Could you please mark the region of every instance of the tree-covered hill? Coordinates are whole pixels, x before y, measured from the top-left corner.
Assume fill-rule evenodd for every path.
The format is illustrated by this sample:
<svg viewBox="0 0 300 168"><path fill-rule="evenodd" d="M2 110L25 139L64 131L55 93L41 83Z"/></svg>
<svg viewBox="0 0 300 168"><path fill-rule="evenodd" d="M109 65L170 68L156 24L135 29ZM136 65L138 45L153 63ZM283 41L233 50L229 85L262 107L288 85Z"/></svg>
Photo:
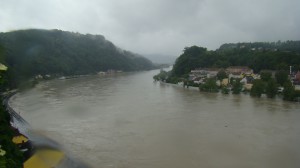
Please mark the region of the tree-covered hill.
<svg viewBox="0 0 300 168"><path fill-rule="evenodd" d="M173 68L172 72L172 76L181 77L186 74L190 72L192 69L199 68L215 67L218 68L226 68L230 66L247 66L251 68L256 72L267 69L272 70L289 70L289 66L293 66L293 70L300 70L300 41L286 41L288 42L266 43L249 43L227 44L222 45L220 48L214 51L209 51L205 48L196 46L186 47L181 55L177 59ZM276 43L277 48L274 47Z"/></svg>
<svg viewBox="0 0 300 168"><path fill-rule="evenodd" d="M67 75L76 75L94 73L111 69L126 71L147 70L154 68L152 62L145 58L136 54L121 49L117 47L111 42L107 40L101 35L82 34L69 32L58 30L43 30L31 29L29 30L22 30L5 33L0 33L0 43L5 49L5 62L9 68L14 78L18 81L32 77L39 74L44 75L48 74Z"/></svg>
<svg viewBox="0 0 300 168"><path fill-rule="evenodd" d="M219 50L234 49L238 48L242 48L254 50L266 50L283 51L296 52L300 52L300 41L288 41L280 42L282 41L279 41L275 42L256 42L250 43L252 42L233 43L227 43L220 46Z"/></svg>

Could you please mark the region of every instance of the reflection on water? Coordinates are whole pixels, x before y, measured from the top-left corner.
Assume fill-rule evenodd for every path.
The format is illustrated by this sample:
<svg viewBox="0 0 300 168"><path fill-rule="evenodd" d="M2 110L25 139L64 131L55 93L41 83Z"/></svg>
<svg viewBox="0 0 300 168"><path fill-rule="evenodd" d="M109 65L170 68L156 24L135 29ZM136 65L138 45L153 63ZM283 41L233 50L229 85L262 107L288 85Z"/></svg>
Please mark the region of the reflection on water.
<svg viewBox="0 0 300 168"><path fill-rule="evenodd" d="M131 73L114 76L93 76L68 80L55 80L42 83L32 90L19 94L13 98L13 105L32 126L62 143L72 154L96 167L110 167L121 168L128 167L157 168L176 167L180 168L185 167L193 168L204 167L268 167L276 168L300 166L300 115L299 104L281 101L280 99L252 98L248 95L226 95L211 93L202 93L195 89L189 89L152 82L152 76L159 71L148 71L150 72Z"/></svg>

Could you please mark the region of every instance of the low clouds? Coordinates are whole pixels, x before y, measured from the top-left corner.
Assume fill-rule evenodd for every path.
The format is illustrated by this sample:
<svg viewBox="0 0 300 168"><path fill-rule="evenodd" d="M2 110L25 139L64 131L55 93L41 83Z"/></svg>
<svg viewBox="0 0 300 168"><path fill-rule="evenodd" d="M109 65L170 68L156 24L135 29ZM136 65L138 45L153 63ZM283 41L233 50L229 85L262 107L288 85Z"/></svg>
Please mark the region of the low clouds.
<svg viewBox="0 0 300 168"><path fill-rule="evenodd" d="M155 54L172 55L177 56L181 54L182 50L185 46L198 45L211 49L215 49L225 42L260 41L295 40L299 40L300 34L300 12L298 9L300 5L299 0L200 0L124 0L120 1L114 0L91 0L87 1L73 0L33 0L29 1L23 0L0 0L0 31L4 32L12 30L29 28L58 29L83 33L101 34L122 48L143 54Z"/></svg>

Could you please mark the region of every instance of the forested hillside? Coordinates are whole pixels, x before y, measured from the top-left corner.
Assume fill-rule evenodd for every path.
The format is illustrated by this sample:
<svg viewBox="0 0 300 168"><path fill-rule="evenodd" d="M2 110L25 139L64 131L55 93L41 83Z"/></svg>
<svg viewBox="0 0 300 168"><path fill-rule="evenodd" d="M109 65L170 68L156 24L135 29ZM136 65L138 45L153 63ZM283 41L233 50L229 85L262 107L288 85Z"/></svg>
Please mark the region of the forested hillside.
<svg viewBox="0 0 300 168"><path fill-rule="evenodd" d="M251 42L235 43L227 43L220 46L219 50L233 49L236 48L242 48L254 50L268 50L285 51L296 52L300 52L300 41L288 41L280 42L282 41L279 41L275 42L257 42L249 43Z"/></svg>
<svg viewBox="0 0 300 168"><path fill-rule="evenodd" d="M177 59L174 66L172 71L172 75L179 77L190 72L190 70L197 68L213 67L220 68L225 68L231 66L247 66L251 68L256 72L267 69L272 70L289 70L289 66L292 66L295 71L300 69L300 41L287 41L289 42L271 43L249 43L227 44L222 45L220 48L214 51L209 51L205 48L196 46L186 47L183 53Z"/></svg>
<svg viewBox="0 0 300 168"><path fill-rule="evenodd" d="M95 73L99 71L105 71L110 69L126 71L147 70L154 68L152 62L145 58L136 54L121 49L117 47L111 42L107 40L101 35L94 35L86 34L86 35L58 30L40 30L33 29L29 30L22 30L5 33L0 33L0 43L5 49L5 58L3 62L5 62L9 69L10 76L14 76L14 84L22 80L27 79L39 74L44 75L48 74L65 75L75 75Z"/></svg>

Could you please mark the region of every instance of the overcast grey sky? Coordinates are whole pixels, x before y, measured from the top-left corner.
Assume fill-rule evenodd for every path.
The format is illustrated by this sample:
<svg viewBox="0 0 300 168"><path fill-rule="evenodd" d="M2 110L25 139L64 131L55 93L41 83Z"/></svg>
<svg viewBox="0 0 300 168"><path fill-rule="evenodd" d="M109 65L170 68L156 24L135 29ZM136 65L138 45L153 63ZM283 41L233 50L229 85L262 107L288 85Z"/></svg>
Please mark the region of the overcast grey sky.
<svg viewBox="0 0 300 168"><path fill-rule="evenodd" d="M179 56L185 46L196 45L206 47L209 49L217 49L222 43L237 42L260 41L300 40L300 0L0 0L0 31L5 32L13 30L30 28L57 29L82 33L99 34L103 35L109 40L121 48L142 54L158 54Z"/></svg>

